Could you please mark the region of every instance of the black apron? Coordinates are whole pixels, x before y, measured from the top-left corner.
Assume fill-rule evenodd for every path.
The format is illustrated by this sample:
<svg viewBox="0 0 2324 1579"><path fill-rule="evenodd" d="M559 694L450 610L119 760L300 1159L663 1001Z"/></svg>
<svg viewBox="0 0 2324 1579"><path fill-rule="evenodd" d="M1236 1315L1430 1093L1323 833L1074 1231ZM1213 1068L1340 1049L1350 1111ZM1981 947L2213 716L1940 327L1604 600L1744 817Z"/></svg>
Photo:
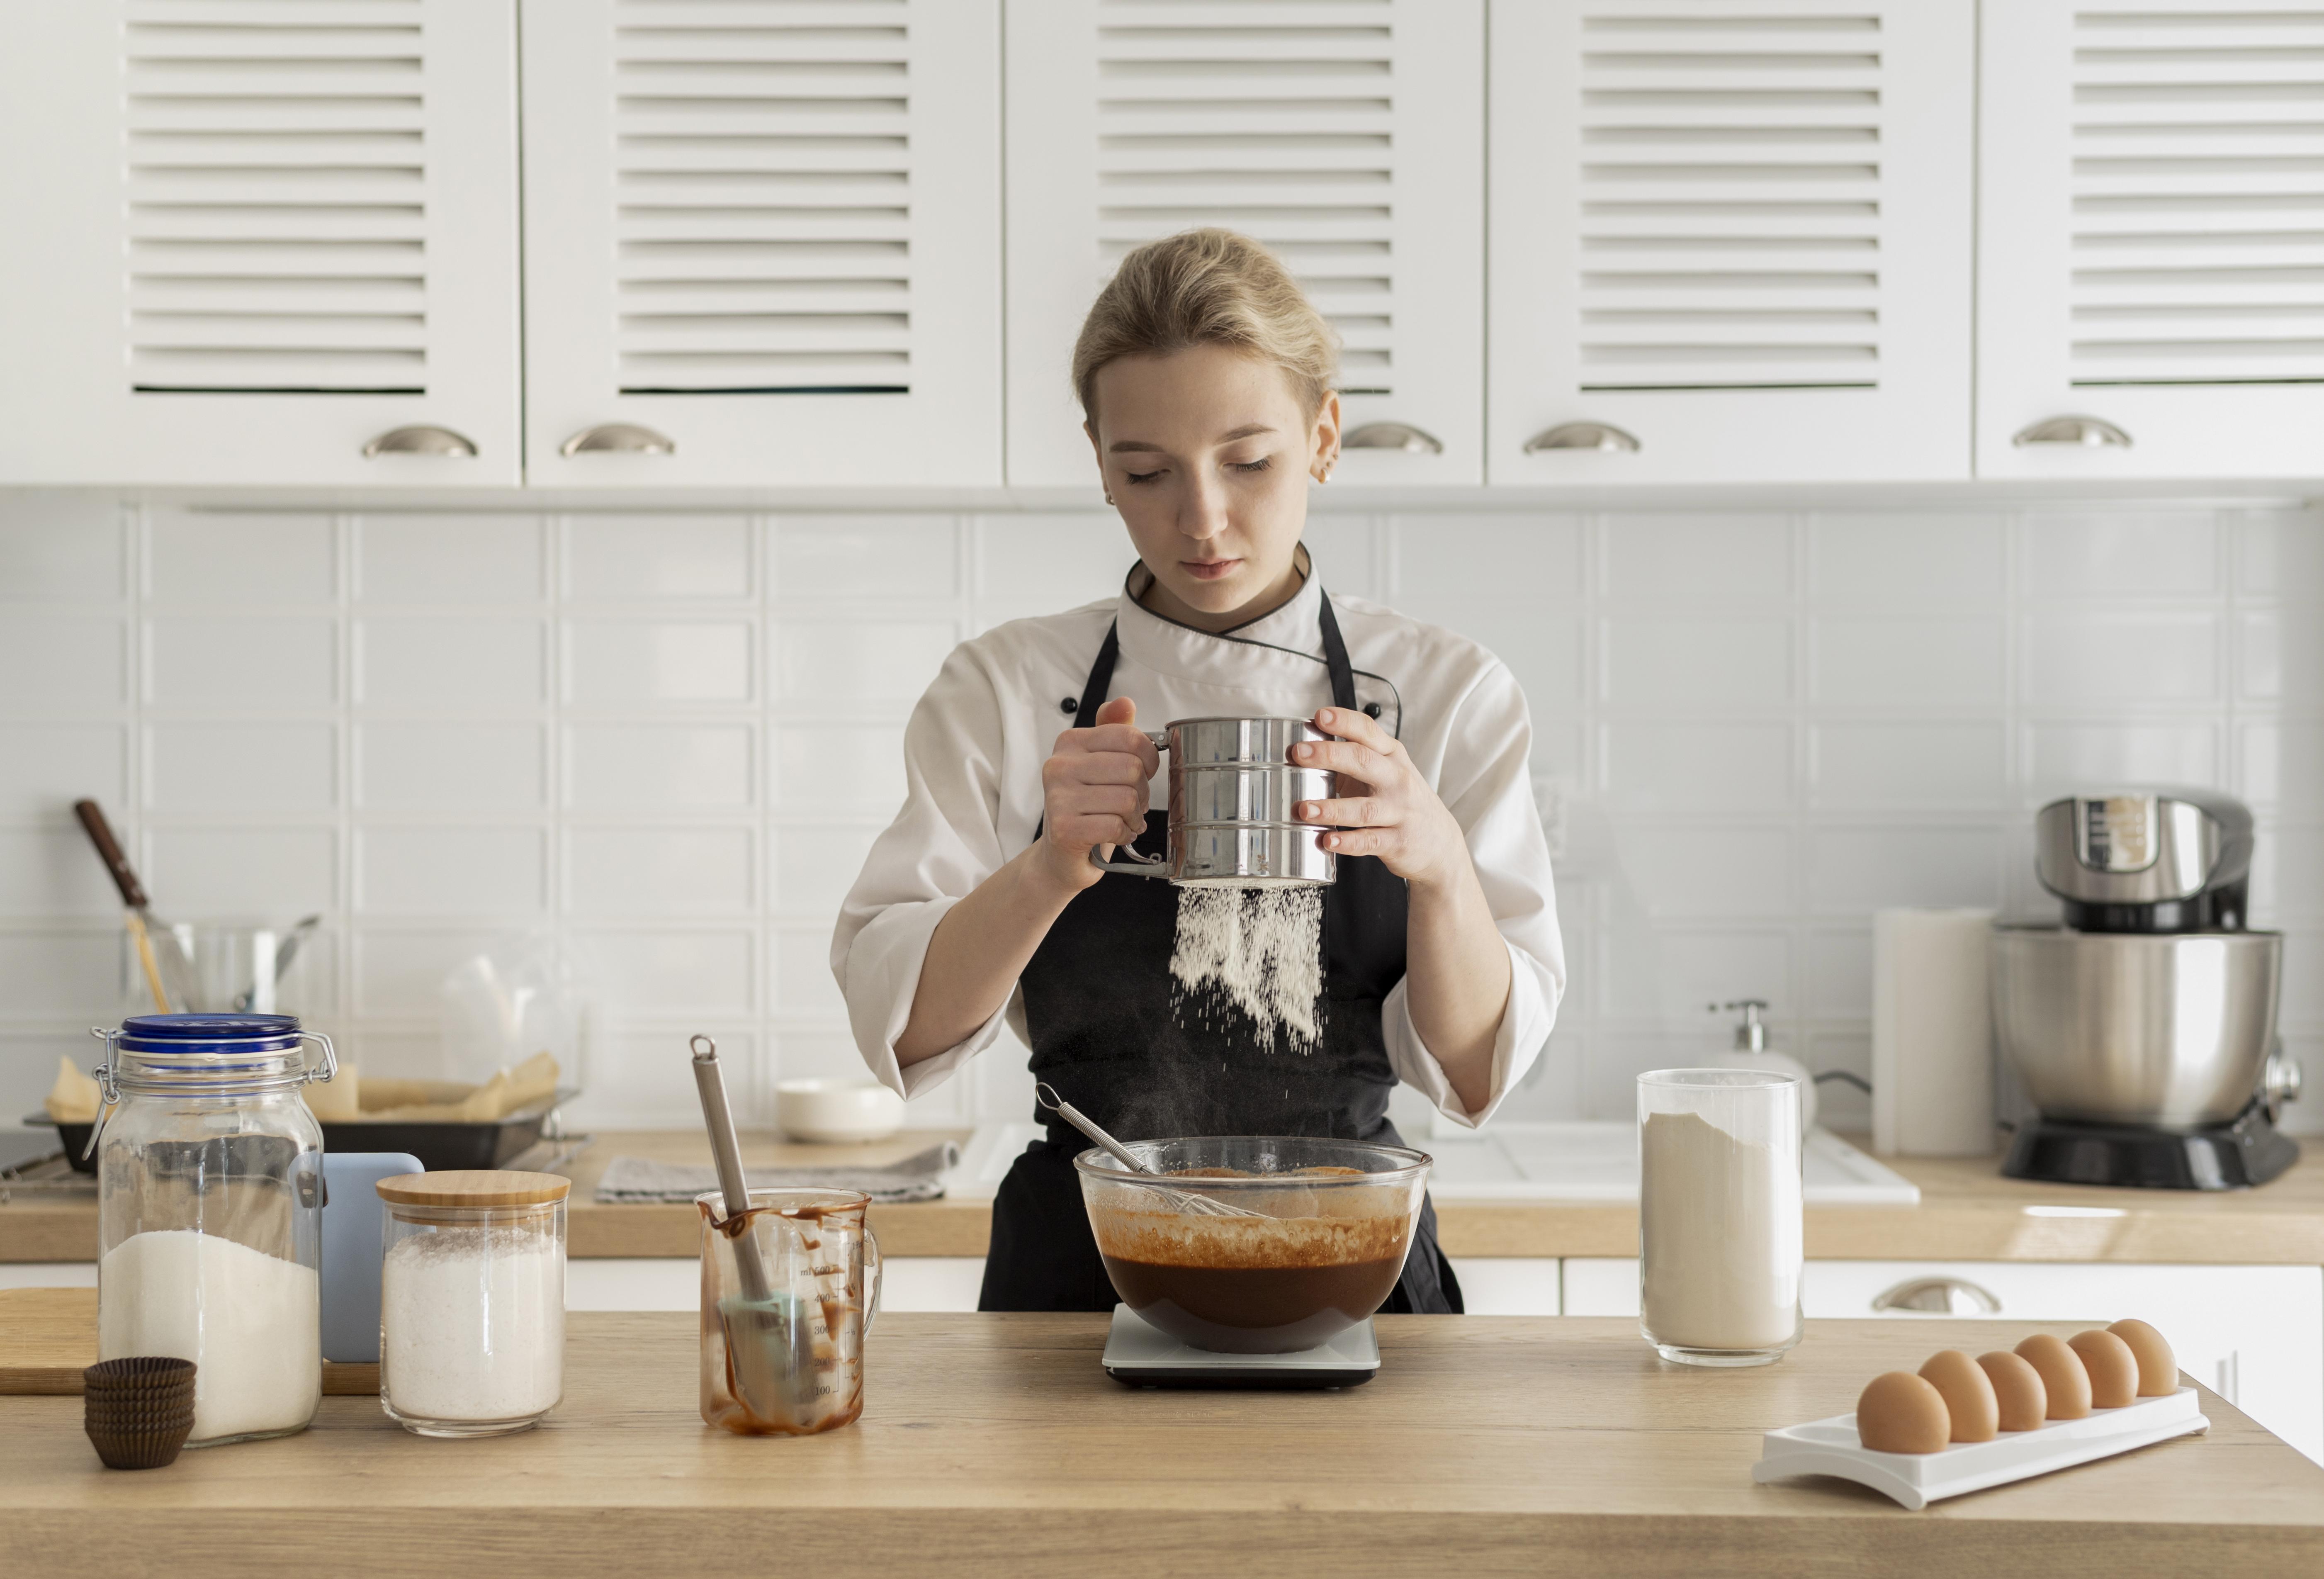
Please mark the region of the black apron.
<svg viewBox="0 0 2324 1579"><path fill-rule="evenodd" d="M1396 1077L1385 1052L1381 1004L1406 971L1406 888L1377 858L1340 856L1323 902L1323 1000L1319 1045L1308 1051L1259 1040L1255 1025L1239 1011L1213 1008L1183 1022L1174 1011L1169 963L1176 933L1177 888L1165 880L1111 873L1073 899L1020 974L1033 1072L1070 1103L1122 1139L1230 1134L1314 1136L1404 1144L1386 1114ZM1076 1131L1037 1108L1048 1133L1017 1159L997 1193L979 1309L1111 1311L1118 1302L1090 1229L1071 1159L1089 1144ZM1452 1269L1438 1249L1434 1205L1425 1199L1404 1271L1383 1312L1457 1314L1464 1307ZM1320 631L1335 707L1357 707L1353 671L1327 594L1320 602ZM1118 627L1109 629L1078 705L1076 727L1092 727L1108 692L1119 651ZM1157 858L1167 854L1167 812L1150 810L1137 851Z"/></svg>

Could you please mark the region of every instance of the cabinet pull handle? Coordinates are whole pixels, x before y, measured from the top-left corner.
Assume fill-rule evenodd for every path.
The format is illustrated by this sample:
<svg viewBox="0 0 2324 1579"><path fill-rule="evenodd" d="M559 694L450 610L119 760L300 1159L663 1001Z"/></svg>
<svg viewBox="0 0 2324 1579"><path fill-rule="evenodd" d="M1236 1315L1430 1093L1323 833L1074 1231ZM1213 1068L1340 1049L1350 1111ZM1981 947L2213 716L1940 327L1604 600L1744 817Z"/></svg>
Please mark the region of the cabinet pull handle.
<svg viewBox="0 0 2324 1579"><path fill-rule="evenodd" d="M1614 425L1591 421L1577 421L1557 425L1532 438L1522 448L1526 455L1549 450L1566 449L1595 450L1604 452L1637 452L1642 448L1639 440L1630 433Z"/></svg>
<svg viewBox="0 0 2324 1579"><path fill-rule="evenodd" d="M1959 1278L1933 1277L1905 1280L1875 1296L1870 1307L1874 1312L1902 1311L1943 1315L1998 1315L2003 1307L1997 1297L1984 1288Z"/></svg>
<svg viewBox="0 0 2324 1579"><path fill-rule="evenodd" d="M1432 434L1408 424L1394 421L1379 421L1364 424L1347 433L1341 441L1342 449L1381 449L1435 455L1443 453L1443 444Z"/></svg>
<svg viewBox="0 0 2324 1579"><path fill-rule="evenodd" d="M366 459L390 454L475 457L479 451L474 442L458 432L439 426L416 425L395 428L374 438L363 447L361 453Z"/></svg>
<svg viewBox="0 0 2324 1579"><path fill-rule="evenodd" d="M567 457L585 453L612 453L667 455L675 454L675 441L660 432L641 425L617 422L593 426L571 436L559 448L559 454Z"/></svg>
<svg viewBox="0 0 2324 1579"><path fill-rule="evenodd" d="M2069 415L2052 418L2033 424L2018 431L2011 440L2015 447L2036 445L2072 445L2091 448L2112 447L2131 448L2133 440L2120 427L2094 417Z"/></svg>

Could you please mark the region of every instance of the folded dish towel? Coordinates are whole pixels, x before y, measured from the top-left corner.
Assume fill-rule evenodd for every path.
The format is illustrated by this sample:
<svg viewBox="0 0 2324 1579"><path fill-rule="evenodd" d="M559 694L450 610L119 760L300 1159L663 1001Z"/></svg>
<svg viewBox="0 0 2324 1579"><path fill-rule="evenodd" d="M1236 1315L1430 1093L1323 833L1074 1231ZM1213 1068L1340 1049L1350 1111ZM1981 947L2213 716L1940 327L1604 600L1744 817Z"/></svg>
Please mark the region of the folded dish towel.
<svg viewBox="0 0 2324 1579"><path fill-rule="evenodd" d="M876 1203L928 1201L944 1196L943 1174L959 1162L959 1146L947 1141L885 1165L748 1169L749 1182L753 1188L815 1187L860 1190ZM715 1169L707 1165L671 1164L618 1155L608 1165L595 1192L599 1204L686 1204L719 1187Z"/></svg>

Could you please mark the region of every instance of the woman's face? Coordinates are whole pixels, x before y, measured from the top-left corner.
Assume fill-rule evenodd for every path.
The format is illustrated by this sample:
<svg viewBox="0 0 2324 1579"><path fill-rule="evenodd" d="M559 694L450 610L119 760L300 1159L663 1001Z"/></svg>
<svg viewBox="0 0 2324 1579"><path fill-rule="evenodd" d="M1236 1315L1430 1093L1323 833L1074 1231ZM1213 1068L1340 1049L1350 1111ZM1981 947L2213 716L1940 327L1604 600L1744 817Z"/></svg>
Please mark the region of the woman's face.
<svg viewBox="0 0 2324 1579"><path fill-rule="evenodd" d="M1225 346L1198 346L1165 356L1119 358L1100 369L1095 381L1095 416L1087 423L1105 486L1156 584L1148 601L1157 613L1202 628L1222 631L1267 611L1298 586L1294 557L1304 527L1308 486L1337 459L1340 416L1337 395L1328 396L1312 420L1279 367Z"/></svg>

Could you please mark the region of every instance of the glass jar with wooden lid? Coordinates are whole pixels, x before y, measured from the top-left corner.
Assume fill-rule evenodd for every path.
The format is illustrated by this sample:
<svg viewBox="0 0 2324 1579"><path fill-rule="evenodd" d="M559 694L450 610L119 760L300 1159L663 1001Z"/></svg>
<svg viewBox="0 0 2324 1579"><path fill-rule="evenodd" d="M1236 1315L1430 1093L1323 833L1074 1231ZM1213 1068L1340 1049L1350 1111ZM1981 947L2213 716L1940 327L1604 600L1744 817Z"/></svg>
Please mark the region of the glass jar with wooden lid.
<svg viewBox="0 0 2324 1579"><path fill-rule="evenodd" d="M381 1317L382 1402L385 1412L409 1430L425 1436L466 1437L521 1431L537 1424L561 1399L564 1338L567 1179L557 1175L493 1170L453 1170L405 1175L381 1180L375 1187L385 1205Z"/></svg>

